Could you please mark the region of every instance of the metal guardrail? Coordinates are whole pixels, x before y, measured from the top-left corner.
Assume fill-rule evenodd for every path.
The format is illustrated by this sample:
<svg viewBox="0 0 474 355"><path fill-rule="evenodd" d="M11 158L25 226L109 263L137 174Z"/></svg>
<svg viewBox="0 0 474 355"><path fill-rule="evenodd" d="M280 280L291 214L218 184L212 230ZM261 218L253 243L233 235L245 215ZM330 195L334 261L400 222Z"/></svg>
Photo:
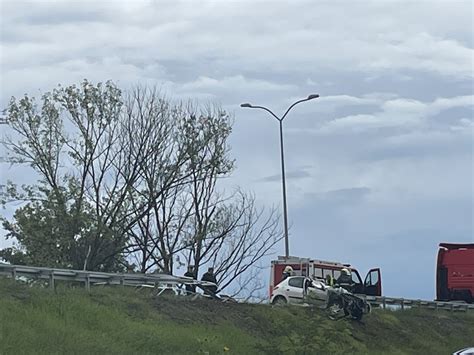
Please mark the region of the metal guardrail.
<svg viewBox="0 0 474 355"><path fill-rule="evenodd" d="M402 310L409 308L425 308L437 310L438 309L444 309L452 311L467 311L469 310L474 311L474 304L470 304L462 302L450 301L451 302L443 301L428 301L419 299L413 300L415 299L395 298L389 297L369 296L365 296L366 301L373 305L379 306L384 309L391 308L390 306L398 307Z"/></svg>
<svg viewBox="0 0 474 355"><path fill-rule="evenodd" d="M67 269L63 269L4 264L0 263L0 275L8 276L14 279L21 277L25 277L31 279L40 279L48 281L50 287L55 288L55 280L83 282L87 290L90 291L90 286L96 284L120 285L129 286L156 286L165 284L174 285L194 285L200 288L216 285L210 282L194 280L188 277L163 274L109 273ZM470 304L458 302L430 301L399 298L358 295L366 299L370 304L378 306L384 309L393 307L398 307L402 310L415 307L434 309L444 309L452 311L474 311L474 304Z"/></svg>
<svg viewBox="0 0 474 355"><path fill-rule="evenodd" d="M30 279L39 279L48 281L50 287L55 288L55 281L74 281L83 283L88 291L90 291L90 286L95 284L123 285L128 286L139 286L148 285L153 286L165 284L176 285L195 285L199 287L214 286L215 284L210 282L194 280L188 277L163 274L110 273L79 270L26 266L2 264L0 262L0 275L9 276L15 279L22 277Z"/></svg>

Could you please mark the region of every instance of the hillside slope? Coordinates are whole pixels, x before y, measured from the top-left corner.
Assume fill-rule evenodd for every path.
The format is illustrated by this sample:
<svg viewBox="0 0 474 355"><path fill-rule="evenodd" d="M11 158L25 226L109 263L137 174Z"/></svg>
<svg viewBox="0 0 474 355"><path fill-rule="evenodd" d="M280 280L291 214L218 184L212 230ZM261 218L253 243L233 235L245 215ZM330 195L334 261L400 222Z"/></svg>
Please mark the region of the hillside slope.
<svg viewBox="0 0 474 355"><path fill-rule="evenodd" d="M448 354L463 347L474 346L474 313L452 313L445 311L415 310L396 312L376 310L360 323L346 320L332 321L326 318L321 310L299 307L273 307L262 305L236 304L224 304L205 299L193 301L185 297L171 298L151 298L149 294L129 288L96 288L88 295L83 288L69 289L59 287L57 291L35 287L28 287L0 278L0 354L38 353L47 354L59 353L76 354L120 353L191 354L203 353L210 354L226 353L233 354L330 354L335 353L386 354Z"/></svg>

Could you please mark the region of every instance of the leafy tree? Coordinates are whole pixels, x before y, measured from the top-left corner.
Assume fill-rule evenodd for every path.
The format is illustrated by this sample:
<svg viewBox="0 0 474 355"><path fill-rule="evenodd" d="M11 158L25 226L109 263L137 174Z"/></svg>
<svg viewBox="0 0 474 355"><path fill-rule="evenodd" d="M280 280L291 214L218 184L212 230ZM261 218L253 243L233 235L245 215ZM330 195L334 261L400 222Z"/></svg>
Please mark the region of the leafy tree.
<svg viewBox="0 0 474 355"><path fill-rule="evenodd" d="M122 109L121 92L111 83L92 85L85 80L80 87L72 86L65 88L60 87L43 95L40 108L34 99L26 96L18 100L12 98L7 110L9 126L13 132L3 142L9 153L7 160L13 164L29 164L37 174L38 179L36 184L19 187L8 181L6 191L3 195L2 202L21 201L28 203L15 213L15 223L3 222L10 236L17 238L20 244L19 250L25 250L25 261L46 266L64 265L95 270L113 270L120 266L118 255L123 248L125 243L119 219L124 213L124 199L137 176L137 162L133 163L128 149L126 130L120 119ZM4 258L8 259L11 253L4 253Z"/></svg>
<svg viewBox="0 0 474 355"><path fill-rule="evenodd" d="M97 226L92 209L84 210L79 216L74 208L64 209L64 205L59 204L52 193L48 193L45 200L29 202L15 211L14 218L15 222L10 222L4 219L3 226L7 232L7 238L15 238L19 246L7 248L0 252L0 256L7 261L16 264L25 264L35 266L48 266L62 268L82 269L87 267L91 251L91 240L97 232ZM115 260L104 255L97 255L105 262L96 269L107 270L116 270ZM114 239L110 234L103 237L104 241L114 244ZM104 254L108 250L114 250L113 246L100 249ZM78 234L75 230L71 228L78 228Z"/></svg>

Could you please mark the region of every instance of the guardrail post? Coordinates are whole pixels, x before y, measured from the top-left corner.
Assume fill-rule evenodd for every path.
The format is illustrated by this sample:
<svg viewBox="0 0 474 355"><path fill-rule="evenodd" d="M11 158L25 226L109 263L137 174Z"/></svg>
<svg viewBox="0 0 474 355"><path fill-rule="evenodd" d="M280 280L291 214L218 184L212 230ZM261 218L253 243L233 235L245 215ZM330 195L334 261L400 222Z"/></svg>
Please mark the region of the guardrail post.
<svg viewBox="0 0 474 355"><path fill-rule="evenodd" d="M55 288L54 273L54 271L51 271L50 275L49 276L49 283L50 289L51 287L54 292Z"/></svg>
<svg viewBox="0 0 474 355"><path fill-rule="evenodd" d="M90 279L89 274L86 274L85 277L85 285L87 292L90 292Z"/></svg>
<svg viewBox="0 0 474 355"><path fill-rule="evenodd" d="M404 300L402 297L401 302L401 309L404 310L405 309L404 306Z"/></svg>
<svg viewBox="0 0 474 355"><path fill-rule="evenodd" d="M386 300L384 296L382 299L383 310L384 309L385 311L386 307Z"/></svg>
<svg viewBox="0 0 474 355"><path fill-rule="evenodd" d="M14 266L12 269L12 277L13 281L16 281L16 269Z"/></svg>

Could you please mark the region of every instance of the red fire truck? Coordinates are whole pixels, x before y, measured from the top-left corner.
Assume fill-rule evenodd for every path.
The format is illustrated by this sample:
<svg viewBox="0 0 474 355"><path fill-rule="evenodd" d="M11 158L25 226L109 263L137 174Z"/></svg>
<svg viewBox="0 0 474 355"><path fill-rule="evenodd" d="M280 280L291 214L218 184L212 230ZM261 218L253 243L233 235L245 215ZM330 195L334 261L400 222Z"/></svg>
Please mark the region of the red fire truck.
<svg viewBox="0 0 474 355"><path fill-rule="evenodd" d="M378 296L382 295L382 288L381 273L379 268L371 269L367 274L363 283L358 271L349 264L319 260L307 258L278 256L279 259L271 261L270 298L274 287L282 281L284 268L287 266L291 266L293 270L293 275L298 276L307 276L316 280L325 280L328 274L335 279L339 278L342 268L346 268L350 270L352 275L352 279L354 282L354 293Z"/></svg>
<svg viewBox="0 0 474 355"><path fill-rule="evenodd" d="M437 294L437 300L446 301L456 300L470 303L474 302L474 244L460 244L440 243L437 260L436 288Z"/></svg>

